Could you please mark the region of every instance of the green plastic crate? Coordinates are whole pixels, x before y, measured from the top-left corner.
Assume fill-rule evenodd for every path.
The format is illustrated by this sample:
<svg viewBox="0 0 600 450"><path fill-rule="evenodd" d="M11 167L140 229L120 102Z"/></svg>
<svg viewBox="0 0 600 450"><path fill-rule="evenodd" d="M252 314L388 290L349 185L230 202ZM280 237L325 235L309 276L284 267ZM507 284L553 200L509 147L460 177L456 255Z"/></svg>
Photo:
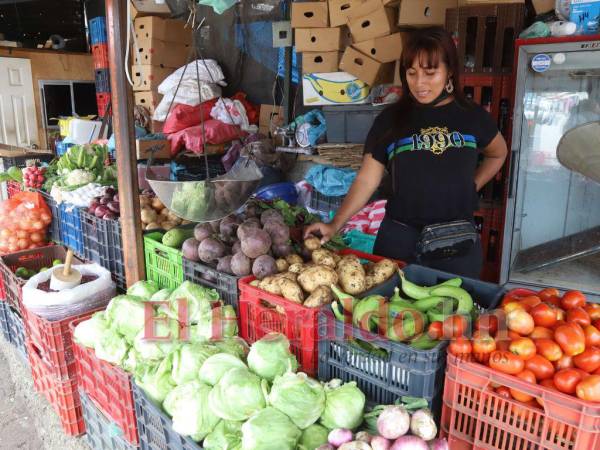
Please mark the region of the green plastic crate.
<svg viewBox="0 0 600 450"><path fill-rule="evenodd" d="M373 255L374 244L377 236L368 234L355 230L351 230L343 236L344 241L349 248Z"/></svg>
<svg viewBox="0 0 600 450"><path fill-rule="evenodd" d="M176 289L184 280L183 271L183 259L181 251L162 244L163 233L159 232L150 232L144 236L145 261L146 265L146 277L148 280L155 281L161 289L166 288Z"/></svg>

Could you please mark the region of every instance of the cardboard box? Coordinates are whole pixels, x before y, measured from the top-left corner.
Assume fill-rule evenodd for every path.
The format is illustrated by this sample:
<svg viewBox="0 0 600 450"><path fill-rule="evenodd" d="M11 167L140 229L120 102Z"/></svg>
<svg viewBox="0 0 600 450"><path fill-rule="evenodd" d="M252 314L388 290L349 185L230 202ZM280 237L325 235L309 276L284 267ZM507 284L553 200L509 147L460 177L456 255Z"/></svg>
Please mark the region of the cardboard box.
<svg viewBox="0 0 600 450"><path fill-rule="evenodd" d="M535 13L538 15L552 11L555 9L555 0L532 0L532 4L535 10Z"/></svg>
<svg viewBox="0 0 600 450"><path fill-rule="evenodd" d="M342 44L342 29L338 27L339 28L301 28L295 30L295 44L297 52L322 52L335 51L343 49Z"/></svg>
<svg viewBox="0 0 600 450"><path fill-rule="evenodd" d="M161 82L168 76L173 73L173 69L147 65L133 65L131 70L132 80L134 84L133 89L135 91L150 91L157 90Z"/></svg>
<svg viewBox="0 0 600 450"><path fill-rule="evenodd" d="M360 42L380 37L386 36L392 33L396 30L395 19L396 21L396 9L381 6L368 14L351 20L348 25L354 42Z"/></svg>
<svg viewBox="0 0 600 450"><path fill-rule="evenodd" d="M152 39L156 39L168 42L174 42L186 44L191 44L193 40L192 32L190 28L184 28L185 23L179 20L162 18L153 16L135 18L134 27L136 38L139 44L142 45Z"/></svg>
<svg viewBox="0 0 600 450"><path fill-rule="evenodd" d="M577 26L577 34L596 34L600 32L600 0L571 0L569 21L575 23Z"/></svg>
<svg viewBox="0 0 600 450"><path fill-rule="evenodd" d="M133 5L137 11L139 15L144 15L165 16L167 17L171 15L171 11L166 3L160 4L156 3L155 0L132 0Z"/></svg>
<svg viewBox="0 0 600 450"><path fill-rule="evenodd" d="M286 121L284 115L284 111L282 106L277 106L270 104L262 104L260 108L259 121L259 132L268 137L272 137L272 133L276 128L284 125Z"/></svg>
<svg viewBox="0 0 600 450"><path fill-rule="evenodd" d="M138 54L133 58L136 64L157 66L164 67L169 67L175 69L185 65L189 52L189 44L167 42L155 39L152 39L137 48Z"/></svg>
<svg viewBox="0 0 600 450"><path fill-rule="evenodd" d="M334 51L332 52L306 52L302 54L302 73L318 73L333 72L338 70L338 68L342 52Z"/></svg>
<svg viewBox="0 0 600 450"><path fill-rule="evenodd" d="M356 77L372 87L375 85L393 83L393 73L394 63L381 63L351 47L348 47L345 52L340 63L340 69Z"/></svg>
<svg viewBox="0 0 600 450"><path fill-rule="evenodd" d="M329 18L331 27L335 27L345 25L349 19L356 17L355 11L363 4L369 0L329 0Z"/></svg>
<svg viewBox="0 0 600 450"><path fill-rule="evenodd" d="M138 160L143 159L149 159L151 155L151 150L155 148L159 148L154 154L154 158L159 159L171 159L170 148L170 142L167 140L146 140L136 139L136 154Z"/></svg>
<svg viewBox="0 0 600 450"><path fill-rule="evenodd" d="M158 133L162 133L164 125L164 122L152 120L149 125L149 129L150 133L154 133L154 134Z"/></svg>
<svg viewBox="0 0 600 450"><path fill-rule="evenodd" d="M382 63L394 62L400 58L402 51L402 33L394 33L394 34L354 44L355 48L364 54L369 56Z"/></svg>
<svg viewBox="0 0 600 450"><path fill-rule="evenodd" d="M445 25L446 9L451 8L456 8L457 4L457 0L401 0L399 8L399 13L398 24L401 26L414 26L418 27L423 26Z"/></svg>
<svg viewBox="0 0 600 450"><path fill-rule="evenodd" d="M303 75L302 83L303 87L303 101L305 106L334 105L339 105L362 104L366 103L370 91L370 87L356 77L346 72L334 72L330 73L323 73L307 74Z"/></svg>
<svg viewBox="0 0 600 450"><path fill-rule="evenodd" d="M329 21L328 4L325 2L293 2L291 12L291 24L292 28L325 28L329 27Z"/></svg>
<svg viewBox="0 0 600 450"><path fill-rule="evenodd" d="M134 92L134 104L137 106L142 106L146 108L150 113L150 114L154 114L156 108L162 99L162 95L155 91L141 91L139 92Z"/></svg>

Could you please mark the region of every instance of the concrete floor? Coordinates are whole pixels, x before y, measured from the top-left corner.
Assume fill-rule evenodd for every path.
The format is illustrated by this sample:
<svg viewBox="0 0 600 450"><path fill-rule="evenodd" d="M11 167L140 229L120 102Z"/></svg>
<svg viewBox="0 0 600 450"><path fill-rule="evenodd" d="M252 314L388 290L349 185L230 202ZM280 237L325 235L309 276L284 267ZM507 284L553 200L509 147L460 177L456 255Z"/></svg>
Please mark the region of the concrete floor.
<svg viewBox="0 0 600 450"><path fill-rule="evenodd" d="M7 343L0 336L0 400L0 449L5 450L90 450L83 438L72 438L63 434L58 417L45 398L37 394L34 390L29 368L24 362L14 347Z"/></svg>

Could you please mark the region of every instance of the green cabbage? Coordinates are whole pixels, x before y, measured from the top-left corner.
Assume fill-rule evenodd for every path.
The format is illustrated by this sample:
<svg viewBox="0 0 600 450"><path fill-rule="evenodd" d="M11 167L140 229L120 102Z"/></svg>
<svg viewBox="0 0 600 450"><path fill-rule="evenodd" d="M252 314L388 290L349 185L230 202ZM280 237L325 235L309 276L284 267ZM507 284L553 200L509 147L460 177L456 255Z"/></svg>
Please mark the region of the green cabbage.
<svg viewBox="0 0 600 450"><path fill-rule="evenodd" d="M76 342L88 348L94 348L96 343L101 337L103 333L108 327L103 310L92 315L90 319L81 322L75 327L73 336Z"/></svg>
<svg viewBox="0 0 600 450"><path fill-rule="evenodd" d="M114 298L109 302L106 311L106 319L109 323L111 327L126 337L129 342L132 342L135 337L144 327L146 320L146 308L151 306L141 301L139 297L122 295ZM148 311L153 315L153 310Z"/></svg>
<svg viewBox="0 0 600 450"><path fill-rule="evenodd" d="M138 365L142 359L137 351L132 347L127 354L126 358L122 361L122 368L126 371L130 373L135 373L137 369Z"/></svg>
<svg viewBox="0 0 600 450"><path fill-rule="evenodd" d="M329 430L322 426L318 424L314 424L303 430L302 435L298 444L298 450L315 450L322 445L328 443L328 438Z"/></svg>
<svg viewBox="0 0 600 450"><path fill-rule="evenodd" d="M287 416L273 407L268 407L253 414L242 426L242 450L295 450L298 441L302 433Z"/></svg>
<svg viewBox="0 0 600 450"><path fill-rule="evenodd" d="M134 339L134 347L142 359L149 360L160 360L170 353L180 345L179 338L179 323L175 320L169 319L165 316L156 316L153 321L154 329L154 335L158 338L170 336L170 340L156 339L146 339L146 329L141 329ZM164 322L166 318L167 323Z"/></svg>
<svg viewBox="0 0 600 450"><path fill-rule="evenodd" d="M225 338L222 340L211 342L218 348L221 353L228 353L241 359L241 360L245 360L247 356L249 351L249 346L242 338L235 336L227 338Z"/></svg>
<svg viewBox="0 0 600 450"><path fill-rule="evenodd" d="M268 400L271 405L288 416L300 429L304 429L315 423L319 418L323 412L325 405L325 394L324 389L320 382L309 377L303 373L296 374L289 372L281 376L275 378Z"/></svg>
<svg viewBox="0 0 600 450"><path fill-rule="evenodd" d="M218 301L219 295L214 289L206 288L188 281L184 281L179 287L172 292L169 298L171 305L171 313L174 318L178 318L179 310L179 299L183 299L187 300L187 317L185 323L194 324L205 319L211 313L212 303Z"/></svg>
<svg viewBox="0 0 600 450"><path fill-rule="evenodd" d="M200 344L184 344L172 354L173 362L172 377L175 383L179 385L192 380L197 379L200 368L207 359L212 355L216 354L219 350L215 346Z"/></svg>
<svg viewBox="0 0 600 450"><path fill-rule="evenodd" d="M136 296L141 298L145 300L150 300L153 295L159 291L158 287L154 281L139 281L130 286L127 290L127 295Z"/></svg>
<svg viewBox="0 0 600 450"><path fill-rule="evenodd" d="M161 405L170 391L176 386L171 378L172 362L172 357L168 356L157 364L146 364L140 367L136 370L135 381L138 386L143 390L152 401L159 405Z"/></svg>
<svg viewBox="0 0 600 450"><path fill-rule="evenodd" d="M191 436L193 440L200 441L215 428L220 419L212 413L207 404L210 387L196 380L194 380L176 387L167 395L163 403L164 410L173 418L173 430L178 433L184 436Z"/></svg>
<svg viewBox="0 0 600 450"><path fill-rule="evenodd" d="M340 379L334 379L325 385L325 396L326 394L325 408L321 416L320 423L329 429L341 428L354 429L362 423L365 403L365 394L356 386L356 382L349 382L343 385Z"/></svg>
<svg viewBox="0 0 600 450"><path fill-rule="evenodd" d="M199 380L212 386L216 385L226 372L233 368L241 368L246 370L248 369L244 363L237 357L226 353L220 353L211 356L204 361L199 371Z"/></svg>
<svg viewBox="0 0 600 450"><path fill-rule="evenodd" d="M114 330L110 329L105 329L100 338L96 342L94 348L96 356L100 359L115 365L120 365L126 356L129 349L129 346L123 336L122 336Z"/></svg>
<svg viewBox="0 0 600 450"><path fill-rule="evenodd" d="M265 408L266 404L265 395L267 387L265 383L257 376L246 369L238 368L233 368L223 375L219 382L214 386L209 395L209 406L215 415L225 420L241 421L245 420L255 412Z"/></svg>
<svg viewBox="0 0 600 450"><path fill-rule="evenodd" d="M231 337L236 336L238 332L237 319L235 311L231 305L213 308L210 313L201 317L196 324L189 327L190 335L190 340L194 342L201 342L215 339L219 340Z"/></svg>
<svg viewBox="0 0 600 450"><path fill-rule="evenodd" d="M241 433L242 422L221 420L213 430L212 432L207 435L202 445L204 450L241 450L241 445L242 431Z"/></svg>
<svg viewBox="0 0 600 450"><path fill-rule="evenodd" d="M272 382L276 376L282 375L288 371L296 372L298 366L296 358L290 351L290 345L288 340L284 335L277 333L270 333L252 345L248 357L248 364L251 370L262 378Z"/></svg>
<svg viewBox="0 0 600 450"><path fill-rule="evenodd" d="M171 289L166 288L158 291L154 294L153 293L152 297L149 299L154 302L154 301L158 302L159 301L167 301L172 293Z"/></svg>

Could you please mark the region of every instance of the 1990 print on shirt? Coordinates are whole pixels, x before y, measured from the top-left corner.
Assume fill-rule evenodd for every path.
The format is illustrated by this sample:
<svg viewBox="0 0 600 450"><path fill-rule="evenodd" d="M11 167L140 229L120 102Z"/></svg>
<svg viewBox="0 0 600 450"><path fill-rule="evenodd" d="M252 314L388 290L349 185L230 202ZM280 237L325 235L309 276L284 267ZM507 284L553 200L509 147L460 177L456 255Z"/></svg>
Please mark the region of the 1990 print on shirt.
<svg viewBox="0 0 600 450"><path fill-rule="evenodd" d="M385 110L377 117L365 144L365 153L371 153L374 158L387 167L392 175L395 196L388 202L387 214L390 218L410 225L419 226L459 219L471 219L478 206L478 197L475 189L474 178L478 162L479 150L485 148L498 133L497 127L490 115L482 108L476 105L465 107L454 102L439 107L419 106L412 108L408 114L400 115L394 106Z"/></svg>

